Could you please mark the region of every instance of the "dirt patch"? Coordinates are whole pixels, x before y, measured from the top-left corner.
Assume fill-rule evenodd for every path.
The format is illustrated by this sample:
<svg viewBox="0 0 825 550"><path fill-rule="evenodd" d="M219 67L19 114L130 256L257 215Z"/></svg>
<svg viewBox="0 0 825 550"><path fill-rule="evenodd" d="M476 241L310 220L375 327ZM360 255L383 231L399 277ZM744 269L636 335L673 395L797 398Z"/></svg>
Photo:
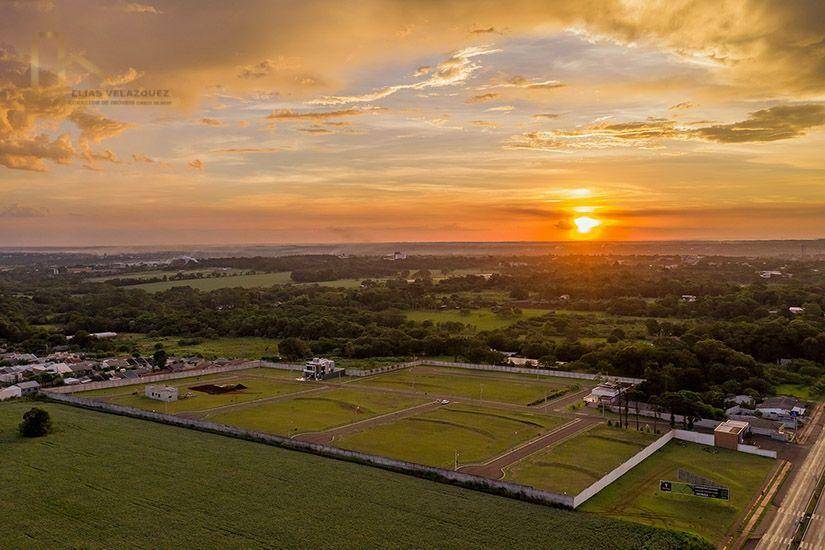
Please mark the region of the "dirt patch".
<svg viewBox="0 0 825 550"><path fill-rule="evenodd" d="M227 384L223 385L207 384L190 387L189 390L197 391L213 395L237 392L247 389L247 387L239 383L237 384Z"/></svg>

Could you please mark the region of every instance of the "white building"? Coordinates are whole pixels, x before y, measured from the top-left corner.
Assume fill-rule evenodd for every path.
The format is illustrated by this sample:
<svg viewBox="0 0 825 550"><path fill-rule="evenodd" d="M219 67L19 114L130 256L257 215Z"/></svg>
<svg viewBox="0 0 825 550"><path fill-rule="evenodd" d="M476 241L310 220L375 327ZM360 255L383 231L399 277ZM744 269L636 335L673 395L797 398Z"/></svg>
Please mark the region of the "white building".
<svg viewBox="0 0 825 550"><path fill-rule="evenodd" d="M306 380L323 380L335 373L335 361L316 357L311 360L306 362L303 371L303 378Z"/></svg>
<svg viewBox="0 0 825 550"><path fill-rule="evenodd" d="M590 394L584 398L585 402L592 406L598 405L602 403L609 404L613 404L618 401L618 397L628 389L631 385L624 385L611 382L606 382L598 385L592 389Z"/></svg>
<svg viewBox="0 0 825 550"><path fill-rule="evenodd" d="M145 396L152 399L167 402L173 402L178 400L179 395L178 388L173 386L157 385L147 385L145 389Z"/></svg>
<svg viewBox="0 0 825 550"><path fill-rule="evenodd" d="M790 313L794 315L798 315L804 313L805 309L802 307L796 307L792 306L788 308Z"/></svg>
<svg viewBox="0 0 825 550"><path fill-rule="evenodd" d="M511 356L507 358L508 364L518 367L539 367L539 360L527 358L525 357Z"/></svg>
<svg viewBox="0 0 825 550"><path fill-rule="evenodd" d="M20 388L17 385L12 386L0 389L0 401L12 398L16 398L21 397L22 393Z"/></svg>
<svg viewBox="0 0 825 550"><path fill-rule="evenodd" d="M685 294L681 296L681 300L684 302L693 303L691 302L696 302L697 298L695 295Z"/></svg>

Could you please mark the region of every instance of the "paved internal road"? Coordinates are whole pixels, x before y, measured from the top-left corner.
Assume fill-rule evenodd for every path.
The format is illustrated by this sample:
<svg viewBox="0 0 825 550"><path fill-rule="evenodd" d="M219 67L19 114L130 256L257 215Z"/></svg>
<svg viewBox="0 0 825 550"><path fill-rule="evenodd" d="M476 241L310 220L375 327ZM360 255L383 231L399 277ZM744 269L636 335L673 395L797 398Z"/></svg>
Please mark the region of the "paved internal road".
<svg viewBox="0 0 825 550"><path fill-rule="evenodd" d="M791 480L791 484L767 530L760 540L757 549L773 550L789 548L799 522L803 515L820 476L825 468L825 431L820 431L818 437L804 461ZM817 537L825 537L825 527L821 514L810 527L806 536L806 541L817 540ZM822 514L822 503L820 502L817 513ZM823 546L809 546L804 548L823 548Z"/></svg>

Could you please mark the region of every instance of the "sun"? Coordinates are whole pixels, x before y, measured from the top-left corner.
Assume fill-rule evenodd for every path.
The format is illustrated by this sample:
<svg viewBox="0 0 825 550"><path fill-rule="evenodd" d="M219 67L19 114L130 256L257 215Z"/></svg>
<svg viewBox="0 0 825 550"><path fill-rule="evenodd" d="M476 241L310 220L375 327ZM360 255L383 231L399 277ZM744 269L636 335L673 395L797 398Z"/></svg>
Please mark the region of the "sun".
<svg viewBox="0 0 825 550"><path fill-rule="evenodd" d="M601 225L602 224L601 220L587 216L581 216L573 220L573 221L579 234L588 234L593 229Z"/></svg>

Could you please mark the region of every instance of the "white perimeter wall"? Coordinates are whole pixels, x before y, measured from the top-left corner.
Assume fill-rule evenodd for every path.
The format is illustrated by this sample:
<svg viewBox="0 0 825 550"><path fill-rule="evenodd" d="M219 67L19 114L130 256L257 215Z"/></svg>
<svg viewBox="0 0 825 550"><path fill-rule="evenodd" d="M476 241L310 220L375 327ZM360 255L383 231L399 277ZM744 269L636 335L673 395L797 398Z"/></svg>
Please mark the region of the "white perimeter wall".
<svg viewBox="0 0 825 550"><path fill-rule="evenodd" d="M181 371L170 373L165 373L129 379L112 380L65 386L42 388L45 392L66 394L106 388L143 384L155 382L223 373L259 367L301 371L304 366L292 364L250 360L240 364Z"/></svg>
<svg viewBox="0 0 825 550"><path fill-rule="evenodd" d="M674 429L665 434L590 486L585 489L573 498L573 508L578 507L606 487L618 479L673 439L681 440L714 447L715 440L713 435L685 430ZM762 449L756 446L740 444L737 451L772 458L778 457L776 451Z"/></svg>

